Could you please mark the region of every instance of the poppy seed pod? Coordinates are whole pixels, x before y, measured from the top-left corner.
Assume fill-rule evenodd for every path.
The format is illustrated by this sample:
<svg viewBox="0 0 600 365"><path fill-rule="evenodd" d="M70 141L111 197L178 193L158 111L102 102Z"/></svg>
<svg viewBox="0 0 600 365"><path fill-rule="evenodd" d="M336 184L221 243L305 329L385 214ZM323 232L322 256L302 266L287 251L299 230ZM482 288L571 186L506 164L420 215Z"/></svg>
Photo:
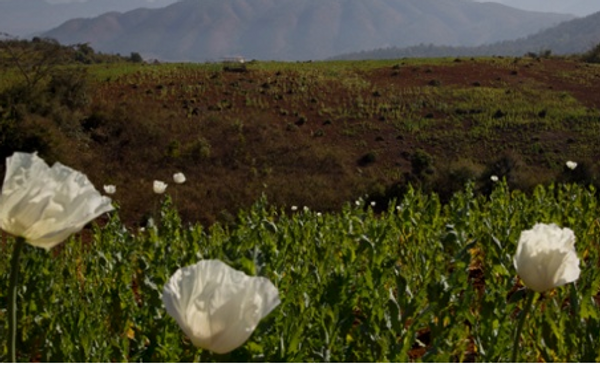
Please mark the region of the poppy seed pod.
<svg viewBox="0 0 600 365"><path fill-rule="evenodd" d="M229 352L242 345L251 335L262 318L268 315L280 302L277 288L265 277L251 277L240 271L233 269L219 260L202 260L196 264L177 270L163 288L163 302L167 311L176 321L195 346L221 354Z"/></svg>

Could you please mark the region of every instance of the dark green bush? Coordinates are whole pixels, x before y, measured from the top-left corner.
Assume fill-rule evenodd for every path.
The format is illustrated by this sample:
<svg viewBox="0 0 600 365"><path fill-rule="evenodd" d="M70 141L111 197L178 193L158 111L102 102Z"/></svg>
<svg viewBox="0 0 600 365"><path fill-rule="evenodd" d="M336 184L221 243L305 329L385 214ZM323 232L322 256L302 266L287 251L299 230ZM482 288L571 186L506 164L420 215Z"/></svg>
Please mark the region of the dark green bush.
<svg viewBox="0 0 600 365"><path fill-rule="evenodd" d="M422 177L426 174L431 176L434 172L433 167L434 160L432 156L422 149L418 149L412 154L410 158L411 168L411 172L418 177Z"/></svg>
<svg viewBox="0 0 600 365"><path fill-rule="evenodd" d="M359 165L362 166L366 166L371 164L375 162L377 158L377 156L375 152L370 151L362 156L360 158L358 162Z"/></svg>
<svg viewBox="0 0 600 365"><path fill-rule="evenodd" d="M129 58L133 63L141 63L144 61L142 57L139 53L136 52L132 52Z"/></svg>
<svg viewBox="0 0 600 365"><path fill-rule="evenodd" d="M600 63L600 43L599 43L587 52L582 56L582 60L585 62L592 63Z"/></svg>
<svg viewBox="0 0 600 365"><path fill-rule="evenodd" d="M50 75L50 80L47 86L47 92L57 99L60 104L67 106L71 110L85 106L89 101L87 90L88 86L87 71L81 68L61 68L53 71Z"/></svg>
<svg viewBox="0 0 600 365"><path fill-rule="evenodd" d="M467 183L478 181L484 169L485 168L467 159L463 159L451 163L446 167L439 168L439 169L435 183L435 189L442 201L448 201L455 193L464 189Z"/></svg>
<svg viewBox="0 0 600 365"><path fill-rule="evenodd" d="M209 141L202 137L199 137L187 147L187 151L186 153L194 162L198 162L204 160L209 159L211 155L211 145Z"/></svg>

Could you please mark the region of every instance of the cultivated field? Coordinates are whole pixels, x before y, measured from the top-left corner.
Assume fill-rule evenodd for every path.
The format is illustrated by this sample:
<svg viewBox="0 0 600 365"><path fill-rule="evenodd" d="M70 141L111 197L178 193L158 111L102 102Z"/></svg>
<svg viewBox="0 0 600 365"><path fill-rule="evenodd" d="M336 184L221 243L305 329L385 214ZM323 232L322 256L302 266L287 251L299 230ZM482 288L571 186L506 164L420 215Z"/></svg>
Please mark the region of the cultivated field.
<svg viewBox="0 0 600 365"><path fill-rule="evenodd" d="M116 197L121 204L124 221L142 226L158 202L151 189L153 179L169 181L173 173L183 171L189 182L170 191L185 222L226 222L265 194L271 202L281 207L304 206L323 211L336 211L353 198L368 194L385 210L388 199L401 197L408 184L439 193L444 202L470 180L476 181L476 191L489 194L491 174L507 178L510 187L530 192L536 185L558 181L597 185L600 124L600 66L571 59L547 58L490 58L298 63L250 62L245 73L224 72L220 64L173 64L151 65L123 63L65 67L87 76L85 83L74 77L56 77L56 83L70 88L54 87L54 94L39 86L42 96L18 108L17 137L6 133L6 157L21 146L28 151L38 150L48 161L58 160L86 173L96 185L111 184L118 186ZM575 172L564 168L568 159L580 163Z"/></svg>
<svg viewBox="0 0 600 365"><path fill-rule="evenodd" d="M524 318L518 361L600 361L600 318L600 212L598 199L600 142L600 66L566 58L467 58L350 62L248 62L247 72L226 72L220 64L137 64L120 62L85 65L57 64L45 71L18 69L2 63L0 83L0 152L4 158L17 150L38 153L49 162L58 161L85 173L100 191L103 185L116 185L115 210L49 252L26 245L21 258L17 345L19 361L95 362L122 361L182 362L443 361L511 361L517 324ZM194 347L165 309L160 298L164 284L176 270L202 259L218 259L247 274L268 277L278 289L281 302L260 324L247 343L227 355L218 355ZM527 293L512 264L520 234L540 221L573 229L582 274L575 282L538 294L529 315L523 317ZM3 233L0 256L0 360L7 361L7 315L9 264L15 239ZM169 183L165 196L152 192L153 180ZM183 171L186 183L174 184L172 175ZM566 166L567 161L578 162L574 170Z"/></svg>
<svg viewBox="0 0 600 365"><path fill-rule="evenodd" d="M236 227L183 225L166 198L157 225L141 232L124 228L115 212L103 228L95 226L90 236L74 237L59 249L48 252L28 246L21 260L22 284L19 295L19 359L23 361L94 362L123 361L184 362L199 361L271 362L354 361L482 361L501 362L510 360L516 326L525 301L525 291L511 262L521 230L529 229L537 222L554 223L574 230L581 271L578 281L540 294L524 324L519 361L595 362L599 360L600 312L598 305L600 282L600 224L597 193L572 185L536 189L531 196L509 190L501 181L488 198L475 197L471 186L443 205L438 198L411 190L380 216L362 207L364 201L352 202L335 214L323 214L308 209L289 214L260 200L250 209L239 214ZM246 344L225 356L194 348L164 309L160 298L164 283L178 268L196 263L200 259L219 259L244 272L269 278L279 290L281 303L264 319ZM0 247L0 282L7 283L12 239ZM6 308L6 291L2 288L1 307ZM6 361L4 349L0 358Z"/></svg>

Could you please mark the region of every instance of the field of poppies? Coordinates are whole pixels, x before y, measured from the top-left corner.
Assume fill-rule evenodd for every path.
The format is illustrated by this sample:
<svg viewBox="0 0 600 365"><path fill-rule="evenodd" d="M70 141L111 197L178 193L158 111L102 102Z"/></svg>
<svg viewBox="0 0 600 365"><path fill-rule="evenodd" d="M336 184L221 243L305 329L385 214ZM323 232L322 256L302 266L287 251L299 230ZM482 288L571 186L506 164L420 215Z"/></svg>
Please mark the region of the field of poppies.
<svg viewBox="0 0 600 365"><path fill-rule="evenodd" d="M410 189L403 199L393 203L388 210L376 215L368 196L349 203L338 213L320 213L308 207L274 207L262 198L249 210L239 212L234 224L216 224L210 227L182 224L171 198L166 194L149 227L134 231L121 224L118 209L49 252L27 244L23 248L18 289L17 360L22 361L94 362L124 361L184 362L250 361L257 362L368 361L495 361L531 361L592 362L600 360L600 311L597 303L600 286L600 224L596 191L575 185L539 186L531 195L509 190L505 182L498 180L490 197L475 196L471 184L443 205L435 194L426 194ZM232 351L220 354L195 346L163 305L163 289L176 270L195 264L201 260L217 260L252 277L264 277L277 288L280 302L262 319L247 341ZM558 285L538 293L526 287L517 273L513 260L522 231L531 230L537 222L567 227L574 233L577 258L568 258L578 269L572 283L554 283L564 272L542 280ZM0 255L0 360L7 361L9 268L15 240L4 233ZM554 252L544 262L550 271L558 269ZM542 265L527 256L518 265ZM532 242L547 239L530 232ZM210 333L211 329L195 329L200 333ZM535 300L528 311L529 299Z"/></svg>
<svg viewBox="0 0 600 365"><path fill-rule="evenodd" d="M600 217L599 200L600 66L574 58L502 58L293 63L249 61L247 72L228 72L219 64L136 64L113 58L80 63L81 51L45 42L3 42L0 48L0 166L6 173L0 198L0 361L45 362L410 362L600 361Z"/></svg>

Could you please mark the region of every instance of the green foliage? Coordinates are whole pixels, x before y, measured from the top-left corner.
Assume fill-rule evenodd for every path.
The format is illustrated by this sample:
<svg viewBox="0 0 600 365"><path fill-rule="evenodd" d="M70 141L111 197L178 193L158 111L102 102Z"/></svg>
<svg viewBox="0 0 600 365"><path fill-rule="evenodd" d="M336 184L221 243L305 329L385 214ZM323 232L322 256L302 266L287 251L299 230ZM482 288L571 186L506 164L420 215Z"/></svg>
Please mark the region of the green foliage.
<svg viewBox="0 0 600 365"><path fill-rule="evenodd" d="M524 296L511 261L520 232L539 222L553 223L573 229L582 271L578 281L543 294L525 322L519 361L593 362L598 360L597 344L600 339L600 311L594 301L600 289L599 251L600 226L597 214L599 203L596 192L573 185L538 187L530 196L511 190L501 182L488 198L475 197L471 184L442 206L436 195L426 195L409 188L404 198L379 215L359 204L348 204L338 214L321 214L307 208L290 215L260 200L228 226L216 224L208 228L183 225L168 196L163 203L157 225L138 232L125 227L115 212L104 226L95 225L90 233L72 238L58 249L47 252L28 246L22 257L19 308L18 356L20 361L85 362L147 361L158 362L356 362L460 361L499 362L509 361L517 315L524 305ZM161 293L164 283L178 268L196 263L199 259L219 259L248 274L268 277L278 287L282 303L261 323L246 344L229 354L219 355L194 348L162 306ZM0 247L0 307L6 308L8 264L14 239L8 237ZM0 360L6 361L6 313L0 311Z"/></svg>
<svg viewBox="0 0 600 365"><path fill-rule="evenodd" d="M585 62L592 63L596 63L596 64L600 63L600 43L599 43L587 52L583 54L582 59Z"/></svg>
<svg viewBox="0 0 600 365"><path fill-rule="evenodd" d="M415 175L420 177L426 174L431 174L434 160L432 156L423 150L419 149L414 152L410 159L411 165L411 172Z"/></svg>
<svg viewBox="0 0 600 365"><path fill-rule="evenodd" d="M454 193L463 189L468 183L472 183L477 181L483 176L483 167L469 159L463 159L451 162L446 166L440 167L436 181L437 191L443 201L448 201Z"/></svg>
<svg viewBox="0 0 600 365"><path fill-rule="evenodd" d="M71 110L85 106L89 102L88 93L88 87L87 70L80 68L73 69L73 68L66 69L61 68L50 73L50 79L47 86L48 92L54 96L59 102L67 107Z"/></svg>
<svg viewBox="0 0 600 365"><path fill-rule="evenodd" d="M93 64L106 63L125 62L129 61L134 62L137 58L134 53L128 58L112 55L98 53L86 43L67 46L59 44L56 40L49 38L34 37L30 40L23 40L11 38L0 40L0 67L16 67L15 61L27 63L31 62L31 69L42 68L46 67L48 61L52 60L52 64Z"/></svg>
<svg viewBox="0 0 600 365"><path fill-rule="evenodd" d="M82 54L92 57L94 53L90 47L85 45L74 48L62 46L53 40L35 38L31 41L5 40L0 42L0 66L5 73L11 76L10 81L0 87L0 130L3 134L0 138L0 158L4 158L16 150L25 151L37 151L48 156L57 154L58 146L66 138L81 139L80 117L79 113L89 102L87 69L75 66Z"/></svg>
<svg viewBox="0 0 600 365"><path fill-rule="evenodd" d="M136 52L132 52L129 58L131 62L136 63L141 63L144 61L142 56L138 53Z"/></svg>
<svg viewBox="0 0 600 365"><path fill-rule="evenodd" d="M188 155L191 157L193 161L201 161L210 158L211 154L211 146L209 141L202 137L199 137L188 146Z"/></svg>

